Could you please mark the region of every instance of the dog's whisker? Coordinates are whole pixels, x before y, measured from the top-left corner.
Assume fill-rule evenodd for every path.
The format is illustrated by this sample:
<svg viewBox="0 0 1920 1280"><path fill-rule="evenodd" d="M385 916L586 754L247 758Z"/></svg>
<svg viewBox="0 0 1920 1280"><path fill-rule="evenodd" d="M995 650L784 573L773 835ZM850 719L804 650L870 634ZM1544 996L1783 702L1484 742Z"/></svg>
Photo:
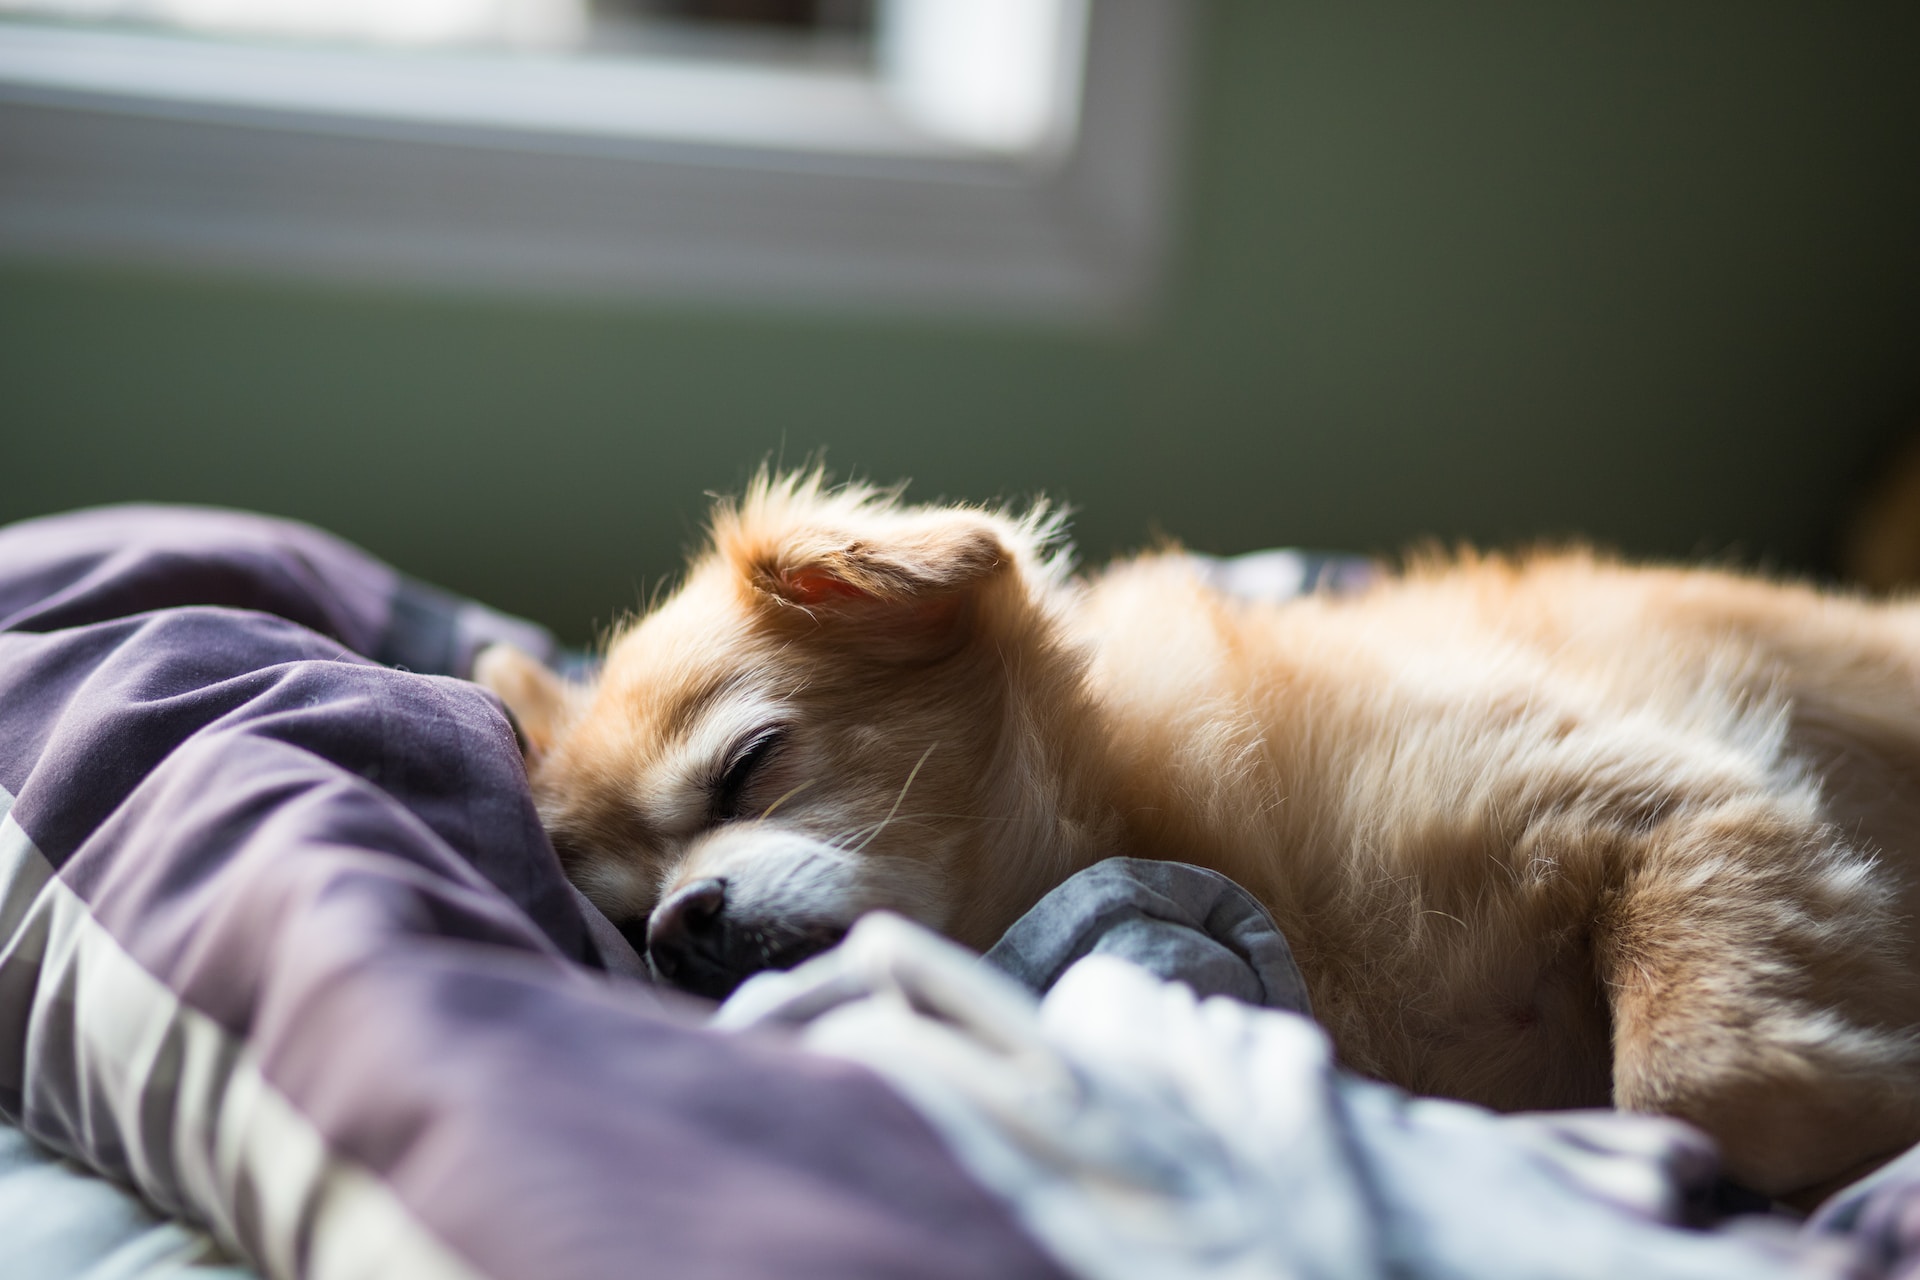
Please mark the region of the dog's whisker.
<svg viewBox="0 0 1920 1280"><path fill-rule="evenodd" d="M856 842L849 851L855 853L861 853L884 830L891 826L898 827L912 825L920 825L907 818L898 818L872 824L858 829Z"/></svg>
<svg viewBox="0 0 1920 1280"><path fill-rule="evenodd" d="M917 813L897 815L889 820L895 825L909 824L926 825L934 821L972 821L986 823L1013 824L1023 820L1018 816L1000 816L926 811ZM877 822L853 829L845 838L859 838L883 825Z"/></svg>
<svg viewBox="0 0 1920 1280"><path fill-rule="evenodd" d="M888 813L860 845L855 848L854 852L861 852L892 820L921 769L938 744L933 742L922 754L910 771L901 789Z"/></svg>
<svg viewBox="0 0 1920 1280"><path fill-rule="evenodd" d="M764 822L784 803L814 783L815 779L807 779L783 794L758 815L756 822Z"/></svg>
<svg viewBox="0 0 1920 1280"><path fill-rule="evenodd" d="M874 823L844 833L840 840L854 843L832 843L835 848L851 853L862 852L868 841L875 837L886 823ZM896 827L915 826L934 831L940 828L934 823L921 820L913 816L900 816L892 819L890 824Z"/></svg>

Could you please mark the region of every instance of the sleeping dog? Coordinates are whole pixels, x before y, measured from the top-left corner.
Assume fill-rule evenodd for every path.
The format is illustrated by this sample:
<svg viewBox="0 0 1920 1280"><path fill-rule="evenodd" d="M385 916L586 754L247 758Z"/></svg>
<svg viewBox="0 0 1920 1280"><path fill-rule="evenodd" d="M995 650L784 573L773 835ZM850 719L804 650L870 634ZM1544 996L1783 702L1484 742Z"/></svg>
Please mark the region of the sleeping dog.
<svg viewBox="0 0 1920 1280"><path fill-rule="evenodd" d="M1731 1174L1762 1192L1806 1195L1920 1140L1920 889L1920 606L1878 604L1715 572L1624 567L1586 554L1433 560L1355 596L1257 605L1214 594L1175 553L1127 561L1086 582L1069 578L1059 523L1047 514L904 505L893 491L827 486L818 474L765 476L714 513L710 542L674 595L617 634L592 687L568 685L512 649L488 650L476 673L517 716L541 813L569 875L675 985L717 998L757 969L790 966L834 942L862 912L890 908L982 949L1047 891L1090 862L1116 854L1201 863L1245 884L1276 916L1345 1065L1409 1089L1511 1109L1612 1105L1688 1118L1719 1139Z"/></svg>

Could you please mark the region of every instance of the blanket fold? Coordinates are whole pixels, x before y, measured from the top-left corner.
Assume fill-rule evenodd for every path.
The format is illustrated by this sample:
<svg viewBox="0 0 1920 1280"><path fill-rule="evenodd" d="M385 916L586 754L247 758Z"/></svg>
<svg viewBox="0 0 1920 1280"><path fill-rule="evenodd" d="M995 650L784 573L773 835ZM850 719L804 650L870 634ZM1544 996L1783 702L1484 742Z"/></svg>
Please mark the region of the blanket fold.
<svg viewBox="0 0 1920 1280"><path fill-rule="evenodd" d="M983 958L1039 995L1049 990L1072 964L1090 954L1114 955L1161 978L1180 981L1200 996L1225 995L1249 1004L1311 1014L1307 989L1286 940L1266 908L1246 890L1218 872L1187 864L1115 857L1104 860L1069 877L1020 918Z"/></svg>

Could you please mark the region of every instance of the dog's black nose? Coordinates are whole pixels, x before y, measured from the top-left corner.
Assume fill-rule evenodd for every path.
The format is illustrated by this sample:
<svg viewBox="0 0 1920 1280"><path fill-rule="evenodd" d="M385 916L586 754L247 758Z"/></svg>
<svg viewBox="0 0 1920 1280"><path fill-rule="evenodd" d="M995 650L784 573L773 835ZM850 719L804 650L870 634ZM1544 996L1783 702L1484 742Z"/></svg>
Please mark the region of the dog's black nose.
<svg viewBox="0 0 1920 1280"><path fill-rule="evenodd" d="M728 960L730 927L724 917L726 884L722 879L708 878L683 886L658 905L648 920L645 952L655 972L662 979L684 989L715 998L724 997L745 975L732 973Z"/></svg>
<svg viewBox="0 0 1920 1280"><path fill-rule="evenodd" d="M657 977L690 993L722 1000L750 975L767 968L788 968L840 941L845 928L796 928L771 921L742 920L727 910L727 885L724 879L708 878L681 887L661 903L650 916L646 934L646 956Z"/></svg>

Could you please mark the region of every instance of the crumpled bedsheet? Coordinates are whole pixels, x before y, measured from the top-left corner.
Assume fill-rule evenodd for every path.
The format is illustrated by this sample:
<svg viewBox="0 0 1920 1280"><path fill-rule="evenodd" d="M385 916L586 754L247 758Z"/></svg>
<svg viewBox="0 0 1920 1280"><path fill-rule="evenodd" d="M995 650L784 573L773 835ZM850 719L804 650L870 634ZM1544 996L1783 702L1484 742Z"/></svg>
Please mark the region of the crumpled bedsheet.
<svg viewBox="0 0 1920 1280"><path fill-rule="evenodd" d="M16 1128L0 1124L0 1274L11 1280L250 1280L258 1274L231 1259L207 1233L160 1214L114 1184L69 1161L58 1160Z"/></svg>
<svg viewBox="0 0 1920 1280"><path fill-rule="evenodd" d="M1224 1280L1228 1277L1404 1277L1410 1280L1688 1280L1857 1275L1858 1253L1844 1241L1761 1219L1737 1229L1699 1230L1686 1224L1716 1169L1710 1141L1679 1121L1601 1112L1500 1116L1463 1103L1419 1099L1336 1070L1325 1034L1306 1017L1220 995L1204 998L1121 957L1124 944L1073 960L1041 999L920 926L879 913L860 922L841 946L789 972L755 976L718 1011L714 1025L735 1031L782 1030L815 1051L872 1066L917 1104L979 1178L1015 1206L1025 1224L1076 1274L1099 1280ZM1072 881L1056 913L1071 915Z"/></svg>

